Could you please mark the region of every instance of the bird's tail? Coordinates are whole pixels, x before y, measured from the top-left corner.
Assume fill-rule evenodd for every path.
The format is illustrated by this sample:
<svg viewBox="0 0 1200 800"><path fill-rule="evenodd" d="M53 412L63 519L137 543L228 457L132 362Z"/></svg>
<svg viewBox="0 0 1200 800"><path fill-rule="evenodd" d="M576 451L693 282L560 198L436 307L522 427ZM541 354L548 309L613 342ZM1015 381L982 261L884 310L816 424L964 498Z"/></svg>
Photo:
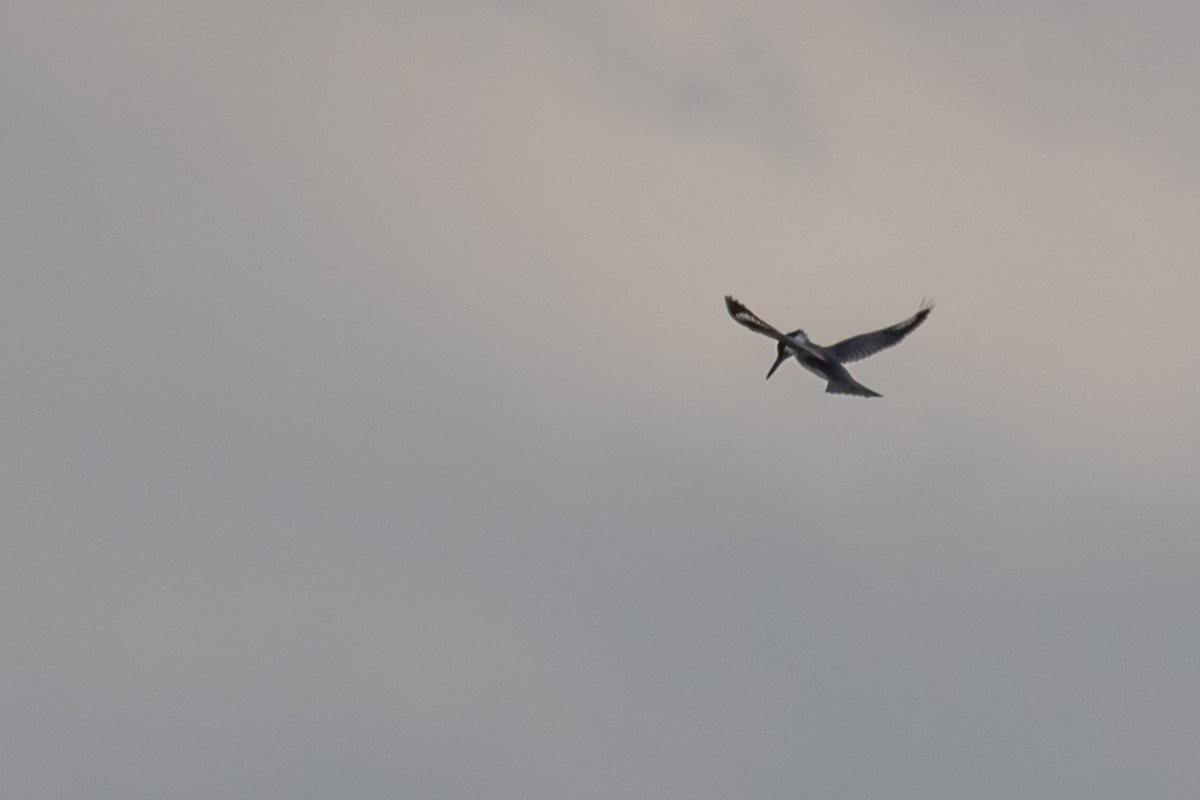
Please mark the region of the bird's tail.
<svg viewBox="0 0 1200 800"><path fill-rule="evenodd" d="M851 379L847 380L839 380L829 381L826 389L826 393L858 396L865 397L881 397L882 395L862 385Z"/></svg>

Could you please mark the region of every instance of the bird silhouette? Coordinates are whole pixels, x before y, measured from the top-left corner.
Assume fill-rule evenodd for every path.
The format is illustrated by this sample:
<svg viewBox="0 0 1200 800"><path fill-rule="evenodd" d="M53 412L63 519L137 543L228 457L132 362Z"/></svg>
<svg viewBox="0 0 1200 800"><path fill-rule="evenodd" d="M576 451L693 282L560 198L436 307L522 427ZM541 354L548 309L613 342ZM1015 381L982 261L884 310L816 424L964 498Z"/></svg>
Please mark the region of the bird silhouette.
<svg viewBox="0 0 1200 800"><path fill-rule="evenodd" d="M801 328L785 334L764 321L736 299L728 295L724 298L728 312L733 319L745 327L776 340L777 357L767 374L768 379L784 361L793 356L806 369L827 381L826 393L873 397L882 396L854 379L843 365L869 356L897 344L924 322L934 307L931 301L924 301L915 314L904 321L883 329L854 336L827 347L814 344Z"/></svg>

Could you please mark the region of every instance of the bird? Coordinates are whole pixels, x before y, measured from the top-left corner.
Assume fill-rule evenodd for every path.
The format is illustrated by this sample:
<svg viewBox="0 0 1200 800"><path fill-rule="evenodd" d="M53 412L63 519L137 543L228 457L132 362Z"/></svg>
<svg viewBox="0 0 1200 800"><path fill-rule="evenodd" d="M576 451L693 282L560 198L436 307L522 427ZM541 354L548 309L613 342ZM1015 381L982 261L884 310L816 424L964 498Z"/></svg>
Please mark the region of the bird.
<svg viewBox="0 0 1200 800"><path fill-rule="evenodd" d="M793 356L806 369L827 381L826 393L870 397L883 396L858 382L849 373L844 364L862 359L897 344L924 322L934 307L933 301L923 301L918 310L912 317L889 327L851 337L827 347L813 343L802 328L785 334L764 321L743 304L728 294L725 298L727 311L735 321L751 330L776 340L777 357L767 374L767 380L785 360Z"/></svg>

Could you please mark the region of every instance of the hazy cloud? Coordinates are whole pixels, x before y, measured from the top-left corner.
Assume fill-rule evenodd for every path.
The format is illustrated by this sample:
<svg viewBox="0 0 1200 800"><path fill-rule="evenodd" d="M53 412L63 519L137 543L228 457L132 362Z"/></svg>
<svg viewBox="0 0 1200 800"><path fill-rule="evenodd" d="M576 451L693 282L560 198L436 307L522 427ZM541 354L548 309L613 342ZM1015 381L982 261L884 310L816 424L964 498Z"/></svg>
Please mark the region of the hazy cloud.
<svg viewBox="0 0 1200 800"><path fill-rule="evenodd" d="M1195 615L1197 419L1197 234L1195 14L1173 4L994 6L913 2L763 3L416 3L152 5L24 4L0 33L0 256L7 275L0 355L10 382L0 424L4 433L1 700L5 784L20 797L920 797L1183 797L1196 785L1200 711ZM829 341L905 318L925 295L940 301L928 323L900 347L853 369L883 400L832 398L798 368L762 381L774 350L724 316L723 294L734 293L767 319Z"/></svg>

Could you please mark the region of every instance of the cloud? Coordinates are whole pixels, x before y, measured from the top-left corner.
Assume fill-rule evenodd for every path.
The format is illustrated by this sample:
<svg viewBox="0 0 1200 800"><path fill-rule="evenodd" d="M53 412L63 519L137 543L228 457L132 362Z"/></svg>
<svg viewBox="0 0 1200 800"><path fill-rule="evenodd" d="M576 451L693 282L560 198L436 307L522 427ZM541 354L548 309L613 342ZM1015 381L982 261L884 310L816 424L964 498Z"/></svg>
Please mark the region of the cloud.
<svg viewBox="0 0 1200 800"><path fill-rule="evenodd" d="M3 561L7 774L17 792L131 798L192 787L208 796L698 797L827 795L958 796L969 794L1175 797L1194 783L1195 645L1184 610L1194 566L1195 371L1183 345L1194 338L1196 192L1189 182L1191 107L1177 99L1195 65L1181 46L1186 14L1153 5L1130 27L1116 9L945 7L926 4L524 4L227 4L167 12L149 5L29 7L3 32L3 257L12 277L4 315L6 557ZM929 294L940 302L929 323L897 349L854 366L855 375L887 397L869 404L830 398L799 368L762 382L773 350L726 318L720 298L731 291L768 319L829 341L903 319Z"/></svg>

